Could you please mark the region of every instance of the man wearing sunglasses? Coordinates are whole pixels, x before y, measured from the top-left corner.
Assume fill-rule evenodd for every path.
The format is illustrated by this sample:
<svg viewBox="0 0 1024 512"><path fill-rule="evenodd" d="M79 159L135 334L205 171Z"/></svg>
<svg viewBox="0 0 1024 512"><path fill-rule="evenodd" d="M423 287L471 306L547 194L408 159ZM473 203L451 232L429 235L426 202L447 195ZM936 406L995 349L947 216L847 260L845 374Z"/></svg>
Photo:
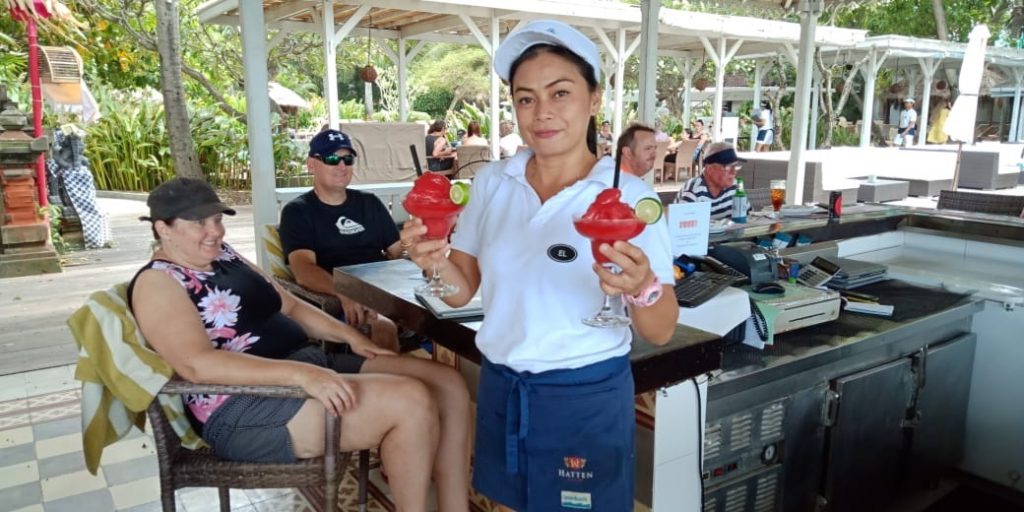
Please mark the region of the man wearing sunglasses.
<svg viewBox="0 0 1024 512"><path fill-rule="evenodd" d="M675 201L677 203L711 201L711 220L730 218L732 211L732 201L736 190L735 177L745 160L738 157L733 145L723 142L717 142L709 145L705 151L702 174L686 181L682 186Z"/></svg>
<svg viewBox="0 0 1024 512"><path fill-rule="evenodd" d="M389 211L375 195L349 188L358 157L350 138L342 132L329 129L318 133L311 141L306 166L313 179L313 189L289 202L282 210L279 231L284 254L298 284L313 291L338 296L343 308L344 320L354 327L369 328L372 340L381 347L398 351L397 329L392 321L334 291L332 273L333 267L380 261L400 257L399 233Z"/></svg>

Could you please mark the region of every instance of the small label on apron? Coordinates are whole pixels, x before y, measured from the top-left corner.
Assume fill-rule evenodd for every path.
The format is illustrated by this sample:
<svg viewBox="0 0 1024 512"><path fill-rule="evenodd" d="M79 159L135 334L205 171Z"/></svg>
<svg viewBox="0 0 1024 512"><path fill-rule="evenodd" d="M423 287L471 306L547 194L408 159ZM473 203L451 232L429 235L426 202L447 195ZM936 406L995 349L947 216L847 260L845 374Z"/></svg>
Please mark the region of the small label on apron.
<svg viewBox="0 0 1024 512"><path fill-rule="evenodd" d="M585 510L589 510L592 508L591 501L591 494L587 493L568 491L563 490L561 493L561 505L565 508Z"/></svg>

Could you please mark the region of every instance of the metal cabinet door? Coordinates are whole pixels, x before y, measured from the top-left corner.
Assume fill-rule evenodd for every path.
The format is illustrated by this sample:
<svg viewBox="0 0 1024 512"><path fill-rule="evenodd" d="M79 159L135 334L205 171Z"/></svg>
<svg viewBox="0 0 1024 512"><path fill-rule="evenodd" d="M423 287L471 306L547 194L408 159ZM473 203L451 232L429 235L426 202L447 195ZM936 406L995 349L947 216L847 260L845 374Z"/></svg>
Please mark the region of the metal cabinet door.
<svg viewBox="0 0 1024 512"><path fill-rule="evenodd" d="M955 467L960 463L963 456L967 410L969 398L976 340L975 334L969 334L937 346L929 347L926 353L914 356L915 374L919 375L924 370L924 380L919 382L920 387L916 402L919 419L913 423L911 461L912 481L918 484L925 483L943 469Z"/></svg>
<svg viewBox="0 0 1024 512"><path fill-rule="evenodd" d="M900 472L899 461L903 456L903 433L901 424L911 399L914 386L910 358L903 359L835 380L833 388L839 395L835 423L826 434L828 440L824 496L830 511L858 511L871 510L870 504L889 502L896 494Z"/></svg>

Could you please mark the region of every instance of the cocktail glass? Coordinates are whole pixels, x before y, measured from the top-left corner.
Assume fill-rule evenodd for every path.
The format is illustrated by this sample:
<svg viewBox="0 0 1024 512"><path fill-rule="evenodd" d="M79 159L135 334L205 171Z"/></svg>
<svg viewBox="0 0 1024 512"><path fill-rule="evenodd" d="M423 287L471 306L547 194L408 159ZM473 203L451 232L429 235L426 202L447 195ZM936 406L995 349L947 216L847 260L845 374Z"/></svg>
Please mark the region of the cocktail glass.
<svg viewBox="0 0 1024 512"><path fill-rule="evenodd" d="M781 218L781 209L785 202L786 196L786 180L770 180L770 193L772 205L775 214L775 218Z"/></svg>
<svg viewBox="0 0 1024 512"><path fill-rule="evenodd" d="M595 202L584 216L574 216L573 222L576 229L580 234L590 239L592 253L596 262L604 266L614 273L620 272L619 268L599 251L600 245L606 243L610 245L620 240L626 241L638 235L644 230L646 223L635 216L628 218L599 218L600 214L598 209L598 215L593 215L595 208L603 206ZM612 298L606 294L601 309L595 315L583 319L584 324L595 327L610 328L627 326L631 324L631 320L626 316L615 311L612 306ZM616 203L623 206L629 207L621 203L616 196Z"/></svg>
<svg viewBox="0 0 1024 512"><path fill-rule="evenodd" d="M453 228L458 215L465 206L454 203L451 198L450 182L442 176L430 173L426 173L415 181L413 190L405 197L402 204L406 211L421 220L428 230L424 237L433 240L446 239ZM432 266L432 275L428 282L414 289L417 293L435 297L443 297L459 292L458 286L446 282L441 279L438 267L435 262Z"/></svg>

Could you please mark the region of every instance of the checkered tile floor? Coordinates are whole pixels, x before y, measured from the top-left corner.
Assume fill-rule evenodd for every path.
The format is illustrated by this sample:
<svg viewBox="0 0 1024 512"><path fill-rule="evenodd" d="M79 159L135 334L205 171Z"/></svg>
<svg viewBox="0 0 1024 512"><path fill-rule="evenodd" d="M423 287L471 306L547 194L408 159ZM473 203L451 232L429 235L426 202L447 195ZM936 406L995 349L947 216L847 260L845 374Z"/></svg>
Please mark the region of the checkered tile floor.
<svg viewBox="0 0 1024 512"><path fill-rule="evenodd" d="M160 511L157 461L151 436L134 430L128 437L105 450L100 471L94 477L85 468L81 445L81 427L78 383L73 380L73 365L0 377L0 511L50 512L71 511ZM311 511L312 507L300 493L291 489L268 489L264 490L231 490L231 509L241 511ZM200 488L178 491L177 501L178 511L199 512L219 510L215 489Z"/></svg>

